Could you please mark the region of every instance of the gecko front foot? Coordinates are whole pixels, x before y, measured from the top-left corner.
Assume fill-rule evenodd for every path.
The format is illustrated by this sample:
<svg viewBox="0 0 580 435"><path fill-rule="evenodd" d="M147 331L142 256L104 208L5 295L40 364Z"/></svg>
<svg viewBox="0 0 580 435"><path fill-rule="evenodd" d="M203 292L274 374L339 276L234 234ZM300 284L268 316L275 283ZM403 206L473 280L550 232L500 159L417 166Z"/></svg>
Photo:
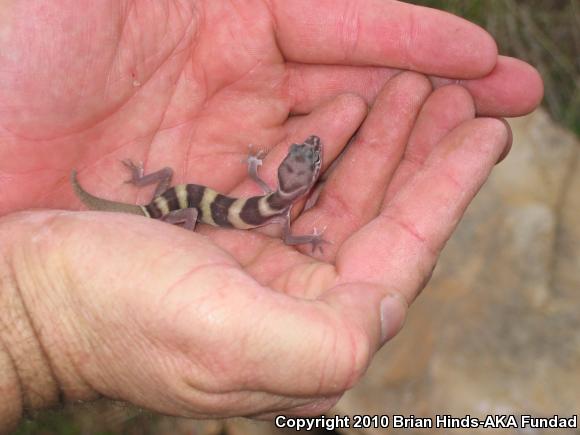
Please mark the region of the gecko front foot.
<svg viewBox="0 0 580 435"><path fill-rule="evenodd" d="M252 180L258 184L263 191L263 192L267 194L272 192L272 189L268 185L258 174L258 167L262 165L263 159L266 155L266 151L262 150L258 150L254 155L252 152L252 144L249 145L250 151L248 155L245 160L248 166L248 174Z"/></svg>
<svg viewBox="0 0 580 435"><path fill-rule="evenodd" d="M264 156L265 157L267 153L264 149L259 149L253 154L253 145L250 143L249 148L248 156L241 161L248 164L248 169L251 173L251 171L257 171L257 168L262 165Z"/></svg>

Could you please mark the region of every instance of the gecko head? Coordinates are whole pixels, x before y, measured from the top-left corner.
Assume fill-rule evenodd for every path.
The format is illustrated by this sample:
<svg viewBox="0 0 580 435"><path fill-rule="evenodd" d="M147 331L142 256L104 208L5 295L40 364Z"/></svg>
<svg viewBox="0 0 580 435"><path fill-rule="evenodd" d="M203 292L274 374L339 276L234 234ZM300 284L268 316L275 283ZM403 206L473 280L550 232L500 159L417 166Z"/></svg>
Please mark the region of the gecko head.
<svg viewBox="0 0 580 435"><path fill-rule="evenodd" d="M282 195L289 197L296 198L308 192L319 177L322 163L322 145L319 137L312 135L300 144L292 144L287 155L279 167L278 171L279 191Z"/></svg>

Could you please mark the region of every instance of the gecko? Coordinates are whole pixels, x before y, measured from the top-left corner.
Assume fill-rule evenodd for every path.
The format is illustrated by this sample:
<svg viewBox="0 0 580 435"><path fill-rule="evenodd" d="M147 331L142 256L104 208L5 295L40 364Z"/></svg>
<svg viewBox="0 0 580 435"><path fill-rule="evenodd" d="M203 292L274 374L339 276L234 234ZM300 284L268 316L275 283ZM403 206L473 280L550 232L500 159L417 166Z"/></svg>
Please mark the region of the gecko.
<svg viewBox="0 0 580 435"><path fill-rule="evenodd" d="M235 198L224 195L206 186L195 184L180 184L170 188L173 171L170 167L166 167L145 176L142 164L136 164L129 160L121 161L131 172L131 178L126 182L139 186L158 183L152 201L146 205L138 205L116 202L95 196L83 189L77 178L77 171L73 170L71 176L72 187L76 195L90 210L123 212L160 220L173 224L182 224L184 228L194 231L197 222L219 227L242 229L250 229L274 223L280 223L283 227L283 241L289 245L310 244L314 253L317 248L322 251L322 243L328 243L316 229L309 235L292 235L290 228L290 212L294 203L310 191L318 179L322 164L322 144L319 136L311 135L301 144L293 143L284 159L278 168L278 187L273 191L258 174L258 168L262 163L263 154L251 155L247 158L249 176L260 186L264 193L260 196Z"/></svg>

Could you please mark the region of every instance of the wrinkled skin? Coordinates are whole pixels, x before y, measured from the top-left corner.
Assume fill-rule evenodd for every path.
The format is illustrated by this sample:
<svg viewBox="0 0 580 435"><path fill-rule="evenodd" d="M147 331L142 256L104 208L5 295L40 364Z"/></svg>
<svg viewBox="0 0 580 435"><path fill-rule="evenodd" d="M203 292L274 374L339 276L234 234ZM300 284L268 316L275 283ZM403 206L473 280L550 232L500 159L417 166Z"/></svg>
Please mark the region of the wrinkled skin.
<svg viewBox="0 0 580 435"><path fill-rule="evenodd" d="M0 214L1 277L0 351L12 357L0 359L1 389L23 407L38 408L63 400L91 399L104 394L161 412L189 416L268 415L274 413L317 414L327 409L361 377L375 352L401 327L407 308L427 281L442 248L468 204L511 142L509 130L500 120L475 116L515 116L534 109L542 95L542 83L534 69L514 59L497 57L494 43L483 30L448 14L385 0L261 1L103 1L54 0L5 2L0 8ZM259 173L274 187L277 168L289 145L315 133L323 139L325 171L359 128L357 135L330 175L315 207L297 217L292 230L299 235L326 227L324 253L311 258L307 247L288 247L275 237L280 228L244 232L201 227L194 233L159 222L129 215L58 211L81 209L67 179L75 167L84 186L92 193L116 200L145 203L152 192L122 183L128 177L119 159L143 160L147 172L167 165L175 168L174 182L197 182L234 195L260 194L240 162L251 144L270 150ZM0 423L13 424L21 414L0 409ZM431 79L416 73L399 73L398 67L444 78Z"/></svg>

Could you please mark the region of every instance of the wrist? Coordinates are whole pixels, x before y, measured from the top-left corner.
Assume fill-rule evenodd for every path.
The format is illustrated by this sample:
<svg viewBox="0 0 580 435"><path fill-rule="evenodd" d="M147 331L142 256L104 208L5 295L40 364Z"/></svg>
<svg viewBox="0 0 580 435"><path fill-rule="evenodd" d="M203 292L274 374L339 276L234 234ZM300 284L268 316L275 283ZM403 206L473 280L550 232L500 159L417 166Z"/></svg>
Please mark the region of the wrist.
<svg viewBox="0 0 580 435"><path fill-rule="evenodd" d="M19 281L17 272L11 263L12 258L11 245L6 237L0 237L0 243L2 247L2 256L0 260L0 334L0 390L2 399L0 403L0 432L16 425L23 415L33 410L53 406L58 403L59 391L58 385L51 371L47 355L44 352L35 327L33 318L28 313L21 294L24 289Z"/></svg>
<svg viewBox="0 0 580 435"><path fill-rule="evenodd" d="M42 228L30 224L29 213L19 215L13 215L0 219L0 414L0 433L13 429L21 418L37 410L56 406L68 399L88 399L94 397L94 392L83 384L69 361L72 350L66 347L71 342L60 333L71 320L65 301L61 300L66 293L66 287L57 277L62 271L54 261L55 245L39 243L35 240Z"/></svg>

